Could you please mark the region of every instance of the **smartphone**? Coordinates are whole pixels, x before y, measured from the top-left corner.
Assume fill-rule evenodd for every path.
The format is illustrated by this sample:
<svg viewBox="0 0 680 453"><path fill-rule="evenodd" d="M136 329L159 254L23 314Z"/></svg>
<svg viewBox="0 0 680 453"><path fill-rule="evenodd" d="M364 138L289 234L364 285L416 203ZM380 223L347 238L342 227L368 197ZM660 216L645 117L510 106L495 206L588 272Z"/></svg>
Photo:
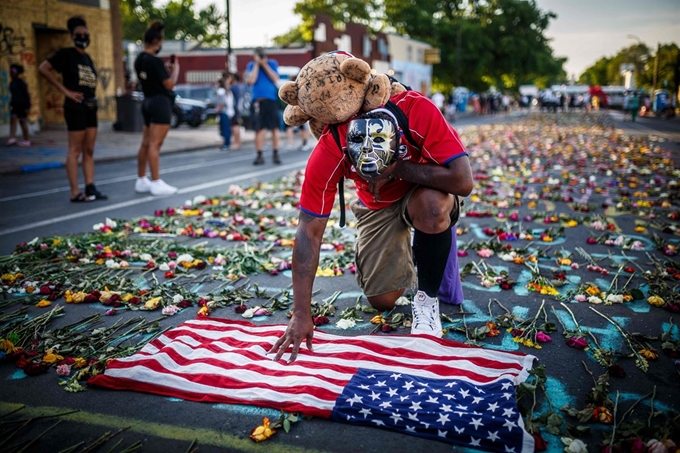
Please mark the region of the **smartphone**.
<svg viewBox="0 0 680 453"><path fill-rule="evenodd" d="M176 57L173 53L170 57L170 63L173 64L175 63Z"/></svg>

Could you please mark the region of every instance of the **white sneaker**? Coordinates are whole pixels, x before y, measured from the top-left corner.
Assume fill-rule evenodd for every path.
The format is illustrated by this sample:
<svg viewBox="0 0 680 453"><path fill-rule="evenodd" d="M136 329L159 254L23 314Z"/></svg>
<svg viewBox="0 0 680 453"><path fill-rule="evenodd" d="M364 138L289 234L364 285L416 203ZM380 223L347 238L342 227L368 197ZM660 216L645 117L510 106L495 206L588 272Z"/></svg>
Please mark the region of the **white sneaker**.
<svg viewBox="0 0 680 453"><path fill-rule="evenodd" d="M171 186L166 183L161 179L154 181L150 181L150 191L152 195L157 196L170 195L174 194L178 191L178 187Z"/></svg>
<svg viewBox="0 0 680 453"><path fill-rule="evenodd" d="M430 297L423 291L418 291L412 303L412 325L411 334L423 334L435 336L441 338L443 334L438 299Z"/></svg>
<svg viewBox="0 0 680 453"><path fill-rule="evenodd" d="M135 191L138 193L149 193L151 190L151 181L148 177L144 176L145 177L138 177L135 184Z"/></svg>

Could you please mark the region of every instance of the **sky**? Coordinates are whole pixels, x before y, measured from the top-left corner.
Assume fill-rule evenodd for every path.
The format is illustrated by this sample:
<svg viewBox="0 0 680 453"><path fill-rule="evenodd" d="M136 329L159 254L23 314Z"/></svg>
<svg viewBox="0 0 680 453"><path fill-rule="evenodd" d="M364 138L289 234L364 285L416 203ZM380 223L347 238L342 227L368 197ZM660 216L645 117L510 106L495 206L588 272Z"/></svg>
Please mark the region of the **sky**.
<svg viewBox="0 0 680 453"><path fill-rule="evenodd" d="M675 42L680 45L680 0L535 0L540 10L554 12L558 17L552 20L545 35L550 39L555 56L568 58L565 68L568 75L577 77L587 68L603 57L615 55L619 51L636 43L636 39L627 37L633 35L652 49L659 43ZM271 37L283 34L300 23L300 18L292 12L297 0L193 0L199 9L214 3L223 12L226 8L226 1L230 1L231 42L233 48L271 45Z"/></svg>

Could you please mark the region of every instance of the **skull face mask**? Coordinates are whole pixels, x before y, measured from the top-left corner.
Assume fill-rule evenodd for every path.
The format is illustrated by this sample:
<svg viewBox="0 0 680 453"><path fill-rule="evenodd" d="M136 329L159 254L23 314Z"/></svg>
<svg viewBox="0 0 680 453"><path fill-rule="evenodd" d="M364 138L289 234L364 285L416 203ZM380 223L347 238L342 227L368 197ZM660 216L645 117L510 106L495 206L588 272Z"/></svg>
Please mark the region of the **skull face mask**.
<svg viewBox="0 0 680 453"><path fill-rule="evenodd" d="M394 123L390 120L373 118L365 119L359 119L351 120L348 126L347 139L347 146L348 154L357 172L366 179L371 179L380 175L392 162L397 144L397 131Z"/></svg>

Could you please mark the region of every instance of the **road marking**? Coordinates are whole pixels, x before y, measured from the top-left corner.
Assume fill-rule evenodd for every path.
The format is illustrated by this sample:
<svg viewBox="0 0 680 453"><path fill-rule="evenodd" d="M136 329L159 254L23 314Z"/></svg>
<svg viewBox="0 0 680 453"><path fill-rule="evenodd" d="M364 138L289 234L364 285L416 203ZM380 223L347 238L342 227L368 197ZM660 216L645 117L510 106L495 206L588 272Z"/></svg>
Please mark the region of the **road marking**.
<svg viewBox="0 0 680 453"><path fill-rule="evenodd" d="M108 205L101 206L101 207L66 215L18 226L11 228L0 230L0 236L72 220L96 214L110 212L116 209L124 208L145 203L151 201L162 199L162 197L146 196L144 197ZM223 185L232 184L236 182L259 176L300 168L306 162L297 162L270 169L251 172L242 175L209 182L180 189L177 193L180 195L203 190Z"/></svg>
<svg viewBox="0 0 680 453"><path fill-rule="evenodd" d="M197 163L171 167L167 169L163 168L163 174L168 174L203 168L207 165L213 166L226 163L236 163L253 159L251 153L238 155L229 158L206 162ZM2 198L0 198L0 202L12 201L70 191L69 186L65 186L57 188ZM101 187L106 185L135 180L138 177L135 175L126 176L97 181L97 186Z"/></svg>
<svg viewBox="0 0 680 453"><path fill-rule="evenodd" d="M250 439L228 433L223 431L197 427L187 428L183 426L151 422L147 420L130 418L85 411L60 416L59 419L87 425L102 426L110 430L131 427L127 432L153 436L165 439L187 442L187 446L195 439L199 440L199 445L210 445L245 452L263 452L262 446L255 443ZM69 407L31 406L26 406L21 410L14 414L26 418L55 415L74 409ZM300 452L321 453L323 450L312 450L306 447L297 447L291 444L275 443L270 442L264 450L268 452L277 453ZM0 413L5 413L21 408L24 404L0 402Z"/></svg>

